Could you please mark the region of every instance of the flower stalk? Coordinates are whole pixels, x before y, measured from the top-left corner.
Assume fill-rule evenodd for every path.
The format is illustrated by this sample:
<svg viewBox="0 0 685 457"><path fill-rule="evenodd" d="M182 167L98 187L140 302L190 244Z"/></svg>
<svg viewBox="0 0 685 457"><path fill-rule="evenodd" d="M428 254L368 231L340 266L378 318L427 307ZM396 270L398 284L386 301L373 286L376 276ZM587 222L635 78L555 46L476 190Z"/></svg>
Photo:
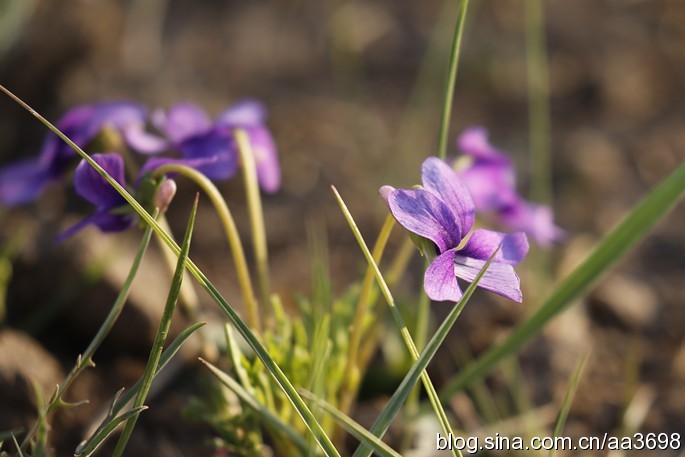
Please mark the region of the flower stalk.
<svg viewBox="0 0 685 457"><path fill-rule="evenodd" d="M215 185L203 173L184 165L171 163L162 165L155 170L154 175L159 176L170 173L178 173L192 180L204 191L212 203L223 226L233 257L241 293L246 306L248 323L257 333L261 331L261 325L258 306L255 296L241 240L235 222L228 206Z"/></svg>
<svg viewBox="0 0 685 457"><path fill-rule="evenodd" d="M244 129L235 129L233 133L237 144L240 157L240 161L244 177L246 195L251 226L252 230L253 248L257 270L257 274L262 304L268 307L270 302L270 287L267 240L256 167L254 152L247 133Z"/></svg>

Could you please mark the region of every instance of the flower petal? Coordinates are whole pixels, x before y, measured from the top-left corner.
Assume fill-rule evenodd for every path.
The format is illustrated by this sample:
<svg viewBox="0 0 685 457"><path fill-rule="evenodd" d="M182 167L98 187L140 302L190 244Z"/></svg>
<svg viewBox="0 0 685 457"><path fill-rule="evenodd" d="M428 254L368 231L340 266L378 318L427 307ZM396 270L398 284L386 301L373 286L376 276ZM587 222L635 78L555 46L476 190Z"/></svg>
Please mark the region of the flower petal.
<svg viewBox="0 0 685 457"><path fill-rule="evenodd" d="M452 210L445 205L439 198L427 190L421 189L404 190L396 189L387 194L387 201L391 212L400 225L414 233L432 241L437 245L440 254L457 246L461 240L461 230Z"/></svg>
<svg viewBox="0 0 685 457"><path fill-rule="evenodd" d="M262 103L252 99L248 99L237 103L219 115L216 120L216 124L232 126L233 127L244 127L260 125L264 123L266 119L266 109Z"/></svg>
<svg viewBox="0 0 685 457"><path fill-rule="evenodd" d="M106 211L99 211L87 217L63 231L56 238L55 242L60 242L72 236L90 224L96 225L102 232L117 232L126 230L133 225L135 219L133 214L112 214Z"/></svg>
<svg viewBox="0 0 685 457"><path fill-rule="evenodd" d="M144 126L142 124L138 125L130 125L121 130L127 144L136 151L145 154L157 154L162 152L169 148L169 143L165 139L150 133L144 130Z"/></svg>
<svg viewBox="0 0 685 457"><path fill-rule="evenodd" d="M491 211L498 210L515 202L519 197L516 193L514 171L510 163L496 162L481 162L477 161L470 166L458 172L458 175L469 192L478 211Z"/></svg>
<svg viewBox="0 0 685 457"><path fill-rule="evenodd" d="M529 246L526 236L523 232L508 233L504 233L483 229L478 229L472 233L463 249L458 251L459 255L481 260L488 260L501 244L502 246L495 258L494 262L501 262L513 265L517 264L524 259L528 252Z"/></svg>
<svg viewBox="0 0 685 457"><path fill-rule="evenodd" d="M261 126L251 127L246 130L248 135L254 156L258 181L262 189L268 193L275 193L280 189L281 181L281 172L276 147L273 139L268 129Z"/></svg>
<svg viewBox="0 0 685 457"><path fill-rule="evenodd" d="M162 111L156 111L152 117L155 127L165 134L173 143L178 143L196 135L204 134L211 128L212 122L208 115L197 105L190 103L180 103L173 105L166 114Z"/></svg>
<svg viewBox="0 0 685 457"><path fill-rule="evenodd" d="M552 209L548 206L544 205L532 204L521 200L507 207L500 212L499 217L502 224L510 228L518 230L522 230L528 234L534 239L536 243L543 247L548 247L554 242L562 240L565 235L564 230L554 224Z"/></svg>
<svg viewBox="0 0 685 457"><path fill-rule="evenodd" d="M189 138L178 145L179 150L181 151L185 159L211 159L196 166L191 165L210 179L213 180L221 180L231 178L235 173L237 168L238 158L235 141L229 128L220 126L212 129L205 134Z"/></svg>
<svg viewBox="0 0 685 457"><path fill-rule="evenodd" d="M96 206L98 210L102 209L107 210L125 203L123 198L104 178L83 159L77 167L74 176L74 187L76 192L83 198ZM125 186L124 163L123 159L120 155L113 153L108 154L92 154L93 160L112 176L115 180L123 186Z"/></svg>
<svg viewBox="0 0 685 457"><path fill-rule="evenodd" d="M11 206L23 204L34 200L39 196L47 182L53 178L49 169L44 166L39 159L29 159L9 165L0 171L0 203L4 205Z"/></svg>
<svg viewBox="0 0 685 457"><path fill-rule="evenodd" d="M460 150L478 160L496 161L507 163L511 161L504 152L494 147L489 143L487 130L482 127L469 127L457 138L457 145Z"/></svg>
<svg viewBox="0 0 685 457"><path fill-rule="evenodd" d="M458 284L455 274L455 268L454 261L455 251L450 249L438 256L431 262L424 275L424 289L429 298L436 301L451 301L456 302L462 297L462 292Z"/></svg>
<svg viewBox="0 0 685 457"><path fill-rule="evenodd" d="M478 284L478 286L518 302L522 302L522 294L520 288L520 281L514 270L513 266L506 263L498 262L492 262ZM454 269L456 276L467 281L472 282L488 261L458 255L454 255Z"/></svg>
<svg viewBox="0 0 685 457"><path fill-rule="evenodd" d="M425 189L434 194L449 208L456 217L456 223L459 225L461 237L470 231L475 218L475 208L469 192L460 180L454 170L438 158L430 157L422 163L422 182Z"/></svg>

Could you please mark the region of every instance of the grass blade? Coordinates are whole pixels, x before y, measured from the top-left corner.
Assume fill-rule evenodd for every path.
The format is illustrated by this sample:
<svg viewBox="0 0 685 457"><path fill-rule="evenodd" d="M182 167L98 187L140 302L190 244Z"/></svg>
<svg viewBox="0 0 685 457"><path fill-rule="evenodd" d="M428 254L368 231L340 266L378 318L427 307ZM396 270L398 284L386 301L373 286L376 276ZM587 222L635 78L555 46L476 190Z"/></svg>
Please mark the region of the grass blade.
<svg viewBox="0 0 685 457"><path fill-rule="evenodd" d="M602 240L580 266L575 269L556 289L547 300L510 334L504 342L490 350L470 365L443 390L441 398L446 399L469 384L474 380L485 375L502 359L513 354L538 333L550 319L564 309L585 292L627 252L647 235L654 226L682 197L685 192L685 163L683 163L654 189L627 215L619 225Z"/></svg>
<svg viewBox="0 0 685 457"><path fill-rule="evenodd" d="M420 376L437 352L463 309L471 297L482 277L491 264L499 249L498 249L488 261L465 291L460 301L452 308L419 357L415 362L370 429L372 433L380 438L387 430L390 424L416 384ZM352 457L367 457L371 455L371 449L359 446Z"/></svg>
<svg viewBox="0 0 685 457"><path fill-rule="evenodd" d="M74 454L77 457L87 457L93 454L97 449L114 430L122 423L140 414L143 410L147 409L147 406L140 406L112 419L103 425L93 437L87 441L85 441L78 446Z"/></svg>
<svg viewBox="0 0 685 457"><path fill-rule="evenodd" d="M578 363L574 371L567 390L566 392L555 424L554 433L555 438L560 436L563 429L580 380L589 358L590 352L588 351ZM556 449L550 449L549 457L556 457Z"/></svg>
<svg viewBox="0 0 685 457"><path fill-rule="evenodd" d="M221 383L236 394L244 404L251 408L260 415L264 422L270 425L275 429L287 437L290 441L296 445L304 456L307 451L307 445L303 438L294 431L289 425L285 423L268 408L262 404L238 382L212 364L200 358L200 362L204 364Z"/></svg>
<svg viewBox="0 0 685 457"><path fill-rule="evenodd" d="M230 320L276 380L303 420L308 429L313 433L325 454L329 456L340 456L331 441L288 379L249 327L198 267L189 258L186 267ZM180 255L180 248L169 234L163 230L150 214L115 180L86 153L58 129L28 105L0 84L0 90L28 111L55 134L64 141L84 160L106 180L127 202L136 212L145 223L149 225L162 240L176 255Z"/></svg>
<svg viewBox="0 0 685 457"><path fill-rule="evenodd" d="M308 392L303 392L303 396L309 399L315 403L325 411L335 418L336 421L352 435L367 446L373 449L376 455L388 457L401 457L401 455L391 448L385 443L347 415L342 412L325 401Z"/></svg>

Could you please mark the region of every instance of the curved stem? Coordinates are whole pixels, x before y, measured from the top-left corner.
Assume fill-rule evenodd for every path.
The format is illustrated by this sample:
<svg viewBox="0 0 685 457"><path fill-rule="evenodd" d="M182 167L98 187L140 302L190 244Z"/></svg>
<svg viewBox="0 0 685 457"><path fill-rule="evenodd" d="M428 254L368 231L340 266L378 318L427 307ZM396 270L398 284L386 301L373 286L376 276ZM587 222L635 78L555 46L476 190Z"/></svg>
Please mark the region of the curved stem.
<svg viewBox="0 0 685 457"><path fill-rule="evenodd" d="M270 286L267 241L260 192L257 177L254 153L247 134L244 129L235 129L234 134L238 146L244 178L246 195L253 238L253 247L262 302L266 307L270 305Z"/></svg>
<svg viewBox="0 0 685 457"><path fill-rule="evenodd" d="M257 301L256 301L242 244L234 219L225 201L216 187L204 174L188 166L177 164L165 164L155 170L154 175L159 176L169 173L179 173L195 182L207 195L212 203L223 225L233 257L240 287L247 311L248 323L258 334L261 330L261 326Z"/></svg>
<svg viewBox="0 0 685 457"><path fill-rule="evenodd" d="M451 55L445 85L445 93L443 101L443 108L438 149L438 157L444 159L446 155L447 138L449 133L449 126L453 100L454 96L454 89L456 78L465 18L469 0L461 0L460 9L454 33L452 44Z"/></svg>

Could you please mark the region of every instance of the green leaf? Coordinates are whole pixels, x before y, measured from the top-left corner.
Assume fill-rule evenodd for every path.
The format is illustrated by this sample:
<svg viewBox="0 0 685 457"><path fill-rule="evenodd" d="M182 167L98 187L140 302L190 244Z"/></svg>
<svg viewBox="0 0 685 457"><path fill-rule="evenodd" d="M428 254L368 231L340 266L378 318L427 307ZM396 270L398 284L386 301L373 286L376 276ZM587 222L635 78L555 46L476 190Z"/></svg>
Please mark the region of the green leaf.
<svg viewBox="0 0 685 457"><path fill-rule="evenodd" d="M219 381L238 396L242 402L260 415L264 423L269 424L275 431L279 432L286 437L296 445L303 455L307 452L307 447L306 443L289 425L284 422L269 409L262 404L239 383L211 363L200 358L199 360L206 366Z"/></svg>
<svg viewBox="0 0 685 457"><path fill-rule="evenodd" d="M453 307L411 368L374 423L370 430L375 436L382 437L389 427L393 419L404 403L417 382L422 372L428 365L442 344L456 320L476 289L482 277L493 261L499 250L499 248L488 261L466 290L458 303ZM362 445L354 452L353 457L367 457L371 455L371 449Z"/></svg>
<svg viewBox="0 0 685 457"><path fill-rule="evenodd" d="M334 417L338 423L342 426L352 435L371 449L378 455L388 457L401 457L401 455L394 450L376 436L345 414L325 401L308 392L303 392L303 396L310 399L323 409Z"/></svg>
<svg viewBox="0 0 685 457"><path fill-rule="evenodd" d="M580 266L575 269L552 293L548 299L509 335L505 341L487 352L474 362L467 366L463 372L447 385L441 394L441 399L447 399L475 380L485 375L502 359L513 354L540 332L547 322L571 304L601 278L618 260L647 235L657 222L663 218L667 213L682 197L685 192L685 162L663 181L626 216L621 223L602 240Z"/></svg>
<svg viewBox="0 0 685 457"><path fill-rule="evenodd" d="M93 454L95 451L116 428L122 423L133 417L135 417L148 407L146 406L140 406L124 413L106 422L90 439L79 444L76 449L74 455L77 457L87 457Z"/></svg>

